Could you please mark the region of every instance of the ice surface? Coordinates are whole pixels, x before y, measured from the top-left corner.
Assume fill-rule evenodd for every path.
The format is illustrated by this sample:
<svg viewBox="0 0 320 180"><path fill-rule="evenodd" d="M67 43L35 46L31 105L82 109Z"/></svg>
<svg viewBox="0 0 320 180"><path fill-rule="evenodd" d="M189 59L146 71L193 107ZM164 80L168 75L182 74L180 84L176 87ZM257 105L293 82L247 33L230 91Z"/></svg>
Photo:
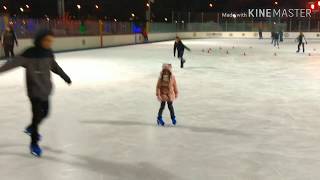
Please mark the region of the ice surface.
<svg viewBox="0 0 320 180"><path fill-rule="evenodd" d="M280 46L279 50L272 47L269 40L235 40L212 39L208 40L187 40L183 42L193 50L186 53L186 68L181 70L177 59L173 58L173 42L168 42L57 54L57 60L74 81L70 88L58 76L54 78L56 88L51 105L52 109L51 116L41 125L41 132L44 137L41 144L44 149L44 156L40 159L33 158L28 151L29 138L21 132L30 121L30 106L25 91L23 69L18 69L0 76L0 128L0 179L7 180L166 180L174 179L179 180L320 180L320 172L320 44L311 41L305 54L296 54L296 45L293 40L289 40ZM157 128L155 119L159 105L155 96L155 85L163 62L173 63L180 90L180 97L174 104L177 113L178 127ZM166 122L170 123L169 114L166 108ZM213 54L201 52L213 48Z"/></svg>

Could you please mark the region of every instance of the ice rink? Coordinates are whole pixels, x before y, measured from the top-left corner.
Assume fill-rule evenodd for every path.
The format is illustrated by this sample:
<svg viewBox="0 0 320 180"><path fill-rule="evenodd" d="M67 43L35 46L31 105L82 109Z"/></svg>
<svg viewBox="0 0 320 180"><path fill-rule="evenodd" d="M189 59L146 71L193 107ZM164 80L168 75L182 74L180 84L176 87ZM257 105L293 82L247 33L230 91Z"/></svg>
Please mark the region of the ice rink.
<svg viewBox="0 0 320 180"><path fill-rule="evenodd" d="M63 53L56 54L57 61L72 78L73 84L70 88L59 76L54 76L55 89L51 104L51 115L41 126L43 157L38 159L29 154L29 137L22 132L30 121L30 106L25 92L24 71L20 68L0 76L0 179L7 180L166 180L320 180L320 43L310 41L305 54L296 54L296 43L292 40L287 40L277 49L272 46L268 40L207 39L209 40L184 40L185 45L191 48L193 52L186 52L186 69L180 69L178 60L173 58L173 42L167 42ZM159 105L155 96L155 86L163 63L172 63L180 91L180 97L174 104L177 115L178 127L171 127L168 109L165 110L165 119L168 125L164 128L156 126L156 118ZM213 51L208 53L210 47Z"/></svg>

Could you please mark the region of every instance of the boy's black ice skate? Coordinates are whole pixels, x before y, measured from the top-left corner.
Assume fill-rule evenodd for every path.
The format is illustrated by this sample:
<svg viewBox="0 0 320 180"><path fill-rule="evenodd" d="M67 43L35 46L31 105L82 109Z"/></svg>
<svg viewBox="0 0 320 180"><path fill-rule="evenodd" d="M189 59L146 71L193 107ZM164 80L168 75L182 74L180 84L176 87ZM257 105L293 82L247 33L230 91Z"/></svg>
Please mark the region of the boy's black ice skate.
<svg viewBox="0 0 320 180"><path fill-rule="evenodd" d="M26 134L29 136L33 135L32 134L32 129L33 128L29 127L25 129L24 132ZM42 137L41 135L38 135L38 139L39 141L43 138Z"/></svg>

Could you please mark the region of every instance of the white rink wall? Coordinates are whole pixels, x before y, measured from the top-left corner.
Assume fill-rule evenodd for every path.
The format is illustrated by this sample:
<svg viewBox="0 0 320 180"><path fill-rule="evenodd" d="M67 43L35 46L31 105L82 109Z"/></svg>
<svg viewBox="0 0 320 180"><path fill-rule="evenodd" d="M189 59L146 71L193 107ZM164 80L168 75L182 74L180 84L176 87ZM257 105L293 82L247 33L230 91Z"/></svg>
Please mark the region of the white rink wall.
<svg viewBox="0 0 320 180"><path fill-rule="evenodd" d="M156 42L160 41L173 40L177 35L184 39L196 39L223 38L258 38L258 32L177 32L179 33L174 32L172 33L149 33L149 42ZM86 49L95 48L101 48L101 40L100 36L80 36L78 37L62 37L56 38L54 48L55 51L65 51ZM117 46L122 45L129 45L143 43L143 39L142 35L138 34L130 34L128 35L111 35L103 36L103 47ZM32 46L32 39L19 39L19 46L15 48L15 53L18 54L28 47ZM305 33L306 39L311 39L320 40L320 33ZM284 32L284 38L288 39L288 38L292 39L297 37L299 33L297 32ZM264 32L263 35L264 38L270 38L270 32ZM0 52L0 57L3 56L3 49Z"/></svg>
<svg viewBox="0 0 320 180"><path fill-rule="evenodd" d="M78 37L63 37L55 38L54 50L57 51L80 50L83 49L97 48L101 47L101 40L100 36L80 36ZM108 36L103 36L103 47L114 46L130 44L134 44L142 42L142 37L139 36L141 35L112 35ZM20 54L23 50L32 45L32 39L20 39L19 41L19 45L15 50L16 53Z"/></svg>
<svg viewBox="0 0 320 180"><path fill-rule="evenodd" d="M62 51L77 50L95 48L101 48L101 36L80 36L78 37L59 37L55 39L55 43L54 48L55 51ZM103 40L102 46L105 47L124 45L129 45L143 43L143 38L141 34L130 34L128 35L109 35L103 36ZM176 37L176 33L150 33L149 36L149 41L152 42L171 40ZM18 54L28 47L32 46L32 39L19 39L19 46L15 48L15 53ZM0 51L0 56L3 56L3 51L4 50Z"/></svg>
<svg viewBox="0 0 320 180"><path fill-rule="evenodd" d="M149 41L151 42L162 41L171 40L175 39L175 38L177 34L175 33L150 33L149 36Z"/></svg>
<svg viewBox="0 0 320 180"><path fill-rule="evenodd" d="M258 32L181 32L183 33L178 33L179 36L184 39L205 38L205 39L210 38L258 38ZM306 33L304 33L307 39L319 39L320 41L320 32L311 32L313 33L308 32ZM288 38L293 39L299 36L299 32L284 32L284 38ZM263 32L263 37L266 38L270 38L271 34L271 32Z"/></svg>

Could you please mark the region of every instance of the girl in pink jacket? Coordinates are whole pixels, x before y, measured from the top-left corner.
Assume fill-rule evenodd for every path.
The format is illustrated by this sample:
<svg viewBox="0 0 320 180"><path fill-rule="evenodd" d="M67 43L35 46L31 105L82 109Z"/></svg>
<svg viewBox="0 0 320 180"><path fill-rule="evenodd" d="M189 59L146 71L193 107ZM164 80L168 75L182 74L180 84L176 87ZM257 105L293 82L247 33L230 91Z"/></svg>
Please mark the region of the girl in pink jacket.
<svg viewBox="0 0 320 180"><path fill-rule="evenodd" d="M176 125L176 119L174 110L173 106L173 102L178 96L178 90L176 80L174 74L173 76L172 68L171 64L164 64L162 68L162 70L159 77L156 89L156 94L158 99L161 103L160 109L159 109L157 121L158 125L164 126L165 124L163 120L162 115L163 111L167 102L173 125Z"/></svg>

